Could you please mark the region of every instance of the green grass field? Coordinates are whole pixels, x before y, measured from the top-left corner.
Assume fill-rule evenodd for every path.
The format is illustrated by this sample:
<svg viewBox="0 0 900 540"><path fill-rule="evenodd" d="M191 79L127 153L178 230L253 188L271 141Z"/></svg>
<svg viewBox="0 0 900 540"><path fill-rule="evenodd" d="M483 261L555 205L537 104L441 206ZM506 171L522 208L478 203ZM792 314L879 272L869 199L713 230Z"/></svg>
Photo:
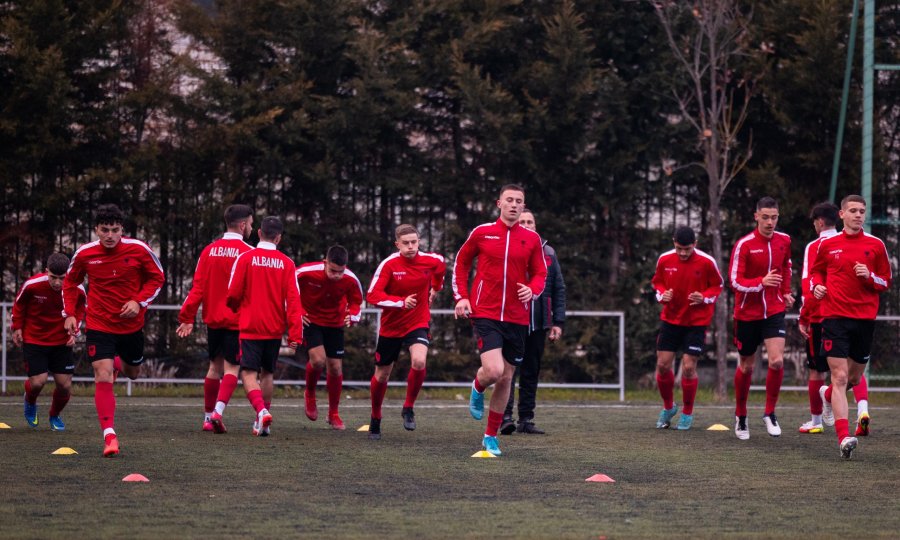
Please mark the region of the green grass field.
<svg viewBox="0 0 900 540"><path fill-rule="evenodd" d="M879 395L873 395L873 432L849 462L839 458L835 433L801 436L794 430L808 415L801 399L788 398L779 412L785 434L776 440L767 436L761 420L761 394L752 396L751 440L739 442L730 431L706 431L713 422L732 426L731 408L700 404L695 412L695 429L687 432L653 429L659 406L649 401L620 404L613 402L546 401L539 404L539 423L549 434L501 436L502 459L470 458L479 449L483 423L470 419L464 401L426 398L417 406L418 431L404 432L399 418L400 399L389 399L383 423L384 440L375 443L354 429L368 422L368 400L345 400L341 411L349 430L335 433L321 420L312 424L303 416L301 399L275 399L273 435L263 439L250 436L251 411L240 389L226 414L227 435L200 432L200 398L119 398L117 422L123 453L114 459L101 458L101 438L91 397L75 397L66 410L67 432L51 433L45 419L50 393L41 397L41 425L34 430L24 426L20 397L0 397L0 420L13 428L0 430L0 535L4 538L289 538L556 538L897 537L900 525L897 496L900 483L898 406L878 407ZM150 483L124 483L121 479L132 472L146 475ZM589 483L584 480L598 472L612 477L616 483ZM50 455L59 447L74 447L78 456Z"/></svg>

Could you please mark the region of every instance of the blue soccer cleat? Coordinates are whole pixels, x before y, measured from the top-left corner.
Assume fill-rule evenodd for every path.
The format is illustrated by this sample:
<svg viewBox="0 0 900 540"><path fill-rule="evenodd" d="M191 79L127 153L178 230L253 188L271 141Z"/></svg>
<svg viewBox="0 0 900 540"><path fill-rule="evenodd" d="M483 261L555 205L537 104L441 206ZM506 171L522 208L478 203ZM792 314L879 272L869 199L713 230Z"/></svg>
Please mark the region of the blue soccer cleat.
<svg viewBox="0 0 900 540"><path fill-rule="evenodd" d="M692 427L693 421L693 416L686 414L682 414L679 419L678 423L676 426L676 430L688 430Z"/></svg>
<svg viewBox="0 0 900 540"><path fill-rule="evenodd" d="M473 386L471 390L469 406L470 413L473 418L480 421L483 417L484 409L484 393L477 392Z"/></svg>
<svg viewBox="0 0 900 540"><path fill-rule="evenodd" d="M498 440L496 436L491 436L485 435L483 438L483 449L493 455L498 457L503 454L499 448Z"/></svg>
<svg viewBox="0 0 900 540"><path fill-rule="evenodd" d="M660 412L656 426L657 429L666 429L670 427L671 421L677 413L678 409L677 405L673 405L672 409L664 409Z"/></svg>
<svg viewBox="0 0 900 540"><path fill-rule="evenodd" d="M33 428L38 426L38 420L37 416L38 410L37 404L29 404L25 399L23 408L24 410L24 417L28 425Z"/></svg>
<svg viewBox="0 0 900 540"><path fill-rule="evenodd" d="M65 431L65 425L60 416L50 416L49 421L50 427L52 431Z"/></svg>

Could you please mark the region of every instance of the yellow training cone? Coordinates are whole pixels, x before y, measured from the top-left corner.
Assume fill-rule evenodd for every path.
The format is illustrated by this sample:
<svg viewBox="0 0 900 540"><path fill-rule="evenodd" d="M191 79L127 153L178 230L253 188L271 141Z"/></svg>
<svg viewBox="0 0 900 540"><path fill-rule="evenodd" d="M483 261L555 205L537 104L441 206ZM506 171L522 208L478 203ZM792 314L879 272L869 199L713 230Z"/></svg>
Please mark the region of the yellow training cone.
<svg viewBox="0 0 900 540"><path fill-rule="evenodd" d="M62 447L51 453L54 455L71 455L78 454L78 452L71 448L67 447Z"/></svg>
<svg viewBox="0 0 900 540"><path fill-rule="evenodd" d="M126 476L121 480L124 482L149 482L149 478L137 473L133 473Z"/></svg>
<svg viewBox="0 0 900 540"><path fill-rule="evenodd" d="M496 456L485 450L484 450L477 452L470 457L477 458L496 458Z"/></svg>
<svg viewBox="0 0 900 540"><path fill-rule="evenodd" d="M721 424L714 424L707 428L707 430L714 431L729 431L729 428Z"/></svg>
<svg viewBox="0 0 900 540"><path fill-rule="evenodd" d="M362 432L370 430L369 429L369 425L364 425L357 429L358 432Z"/></svg>
<svg viewBox="0 0 900 540"><path fill-rule="evenodd" d="M11 429L11 425L10 427L8 424L0 422L0 429Z"/></svg>

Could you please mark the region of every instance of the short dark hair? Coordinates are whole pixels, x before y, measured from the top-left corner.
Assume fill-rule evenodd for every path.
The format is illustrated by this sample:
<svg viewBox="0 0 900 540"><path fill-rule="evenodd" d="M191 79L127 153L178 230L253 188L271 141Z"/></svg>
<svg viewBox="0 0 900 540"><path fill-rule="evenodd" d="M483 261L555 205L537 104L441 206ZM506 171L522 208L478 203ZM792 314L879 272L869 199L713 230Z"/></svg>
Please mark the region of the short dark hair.
<svg viewBox="0 0 900 540"><path fill-rule="evenodd" d="M778 209L778 202L772 197L768 196L764 196L757 201L756 206L756 212L764 208L773 208Z"/></svg>
<svg viewBox="0 0 900 540"><path fill-rule="evenodd" d="M69 257L64 254L56 252L50 255L46 262L46 267L49 272L56 275L63 275L67 272L70 262Z"/></svg>
<svg viewBox="0 0 900 540"><path fill-rule="evenodd" d="M253 210L248 205L240 204L235 204L227 207L224 213L224 219L226 226L230 228L235 227L242 221L253 215Z"/></svg>
<svg viewBox="0 0 900 540"><path fill-rule="evenodd" d="M410 224L402 224L397 226L395 230L395 239L399 240L401 236L409 234L415 234L419 236L418 230L414 226Z"/></svg>
<svg viewBox="0 0 900 540"><path fill-rule="evenodd" d="M673 235L673 239L676 244L684 246L696 244L696 236L694 231L690 226L681 225L676 228Z"/></svg>
<svg viewBox="0 0 900 540"><path fill-rule="evenodd" d="M117 205L111 203L98 206L95 218L95 225L124 225L124 215Z"/></svg>
<svg viewBox="0 0 900 540"><path fill-rule="evenodd" d="M328 248L326 256L326 260L338 266L346 266L348 261L348 252L346 248L340 245L334 245Z"/></svg>
<svg viewBox="0 0 900 540"><path fill-rule="evenodd" d="M865 198L860 195L856 194L851 194L843 198L841 202L841 209L845 208L847 204L851 202L855 202L860 203L867 206Z"/></svg>
<svg viewBox="0 0 900 540"><path fill-rule="evenodd" d="M498 198L506 191L518 191L523 193L523 197L525 194L525 189L521 186L517 184L513 184L509 183L511 184L506 184L502 186L499 192Z"/></svg>
<svg viewBox="0 0 900 540"><path fill-rule="evenodd" d="M813 207L810 214L810 219L814 220L818 219L822 219L825 224L829 226L835 226L839 218L839 208L831 202L822 202Z"/></svg>
<svg viewBox="0 0 900 540"><path fill-rule="evenodd" d="M262 221L260 226L259 233L264 240L274 240L279 235L283 233L284 228L281 219L275 216L267 216Z"/></svg>

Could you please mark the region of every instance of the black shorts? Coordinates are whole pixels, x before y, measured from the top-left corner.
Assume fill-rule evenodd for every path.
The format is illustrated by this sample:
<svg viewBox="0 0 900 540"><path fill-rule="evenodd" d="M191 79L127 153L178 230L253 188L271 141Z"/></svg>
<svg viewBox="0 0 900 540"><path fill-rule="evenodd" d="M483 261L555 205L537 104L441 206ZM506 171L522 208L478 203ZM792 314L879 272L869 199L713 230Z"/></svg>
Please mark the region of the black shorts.
<svg viewBox="0 0 900 540"><path fill-rule="evenodd" d="M703 353L705 344L706 326L687 326L677 325L662 321L657 339L656 351L667 351L676 352L680 350L686 354L691 356L698 357Z"/></svg>
<svg viewBox="0 0 900 540"><path fill-rule="evenodd" d="M483 318L474 318L472 322L479 352L483 353L496 349L502 349L501 353L505 361L514 366L520 365L524 357L525 342L529 326Z"/></svg>
<svg viewBox="0 0 900 540"><path fill-rule="evenodd" d="M274 373L275 366L280 348L281 344L281 339L241 339L240 344L241 348L240 365L242 369L258 372L262 370L270 373Z"/></svg>
<svg viewBox="0 0 900 540"><path fill-rule="evenodd" d="M749 321L734 320L734 343L738 350L740 356L753 356L765 339L784 337L786 336L785 313L783 312L764 319Z"/></svg>
<svg viewBox="0 0 900 540"><path fill-rule="evenodd" d="M344 327L325 327L311 323L304 327L303 335L304 339L303 345L307 350L320 346L324 346L326 357L330 358L341 359L344 357Z"/></svg>
<svg viewBox="0 0 900 540"><path fill-rule="evenodd" d="M140 366L144 361L143 353L144 345L144 335L142 330L129 334L115 334L87 329L86 336L87 353L89 361L93 362L98 360L111 359L118 355L124 363L133 366Z"/></svg>
<svg viewBox="0 0 900 540"><path fill-rule="evenodd" d="M413 330L403 337L390 337L378 336L375 357L375 366L387 366L393 364L399 357L400 351L404 346L409 347L415 344L420 344L429 347L431 338L428 327Z"/></svg>
<svg viewBox="0 0 900 540"><path fill-rule="evenodd" d="M235 330L216 328L208 328L208 349L209 359L212 360L221 357L231 365L240 365L240 350L239 331Z"/></svg>
<svg viewBox="0 0 900 540"><path fill-rule="evenodd" d="M830 371L827 361L827 357L820 354L821 350L822 330L822 323L811 323L808 337L806 342L807 356L807 367L812 370L822 373Z"/></svg>
<svg viewBox="0 0 900 540"><path fill-rule="evenodd" d="M844 358L849 358L860 364L867 364L870 358L875 326L875 320L867 320L844 318L835 318L833 319L825 319L822 324L822 337L820 354L825 357Z"/></svg>
<svg viewBox="0 0 900 540"><path fill-rule="evenodd" d="M66 345L61 345L53 346L23 343L23 353L27 375L31 377L51 372L55 374L67 374L71 375L74 371L75 366L72 348Z"/></svg>

